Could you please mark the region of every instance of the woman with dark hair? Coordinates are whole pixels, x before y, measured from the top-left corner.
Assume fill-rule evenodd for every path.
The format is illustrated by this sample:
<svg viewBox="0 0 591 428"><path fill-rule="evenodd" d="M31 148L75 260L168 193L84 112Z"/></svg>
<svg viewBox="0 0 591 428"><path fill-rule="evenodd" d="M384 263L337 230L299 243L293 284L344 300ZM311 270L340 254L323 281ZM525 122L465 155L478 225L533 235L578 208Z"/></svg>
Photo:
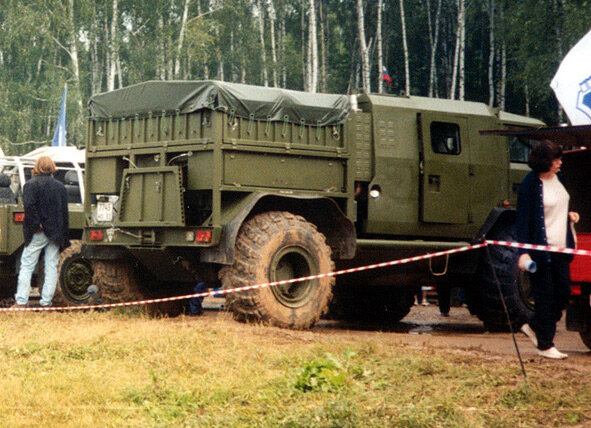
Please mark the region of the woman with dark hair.
<svg viewBox="0 0 591 428"><path fill-rule="evenodd" d="M518 242L540 245L546 245L564 248L574 248L574 236L568 222L578 223L580 214L568 211L569 195L558 176L562 163L562 148L547 139L537 144L532 150L528 163L532 170L523 180L519 187L517 202L516 235ZM561 359L568 356L557 350L553 342L556 331L556 324L561 317L563 310L567 307L570 294L570 275L569 264L572 260L572 255L540 251L522 250L518 262L519 269L526 271L531 261L535 262L537 270L530 274L532 292L535 300L534 317L520 328L527 335L538 349L538 354L546 358Z"/></svg>

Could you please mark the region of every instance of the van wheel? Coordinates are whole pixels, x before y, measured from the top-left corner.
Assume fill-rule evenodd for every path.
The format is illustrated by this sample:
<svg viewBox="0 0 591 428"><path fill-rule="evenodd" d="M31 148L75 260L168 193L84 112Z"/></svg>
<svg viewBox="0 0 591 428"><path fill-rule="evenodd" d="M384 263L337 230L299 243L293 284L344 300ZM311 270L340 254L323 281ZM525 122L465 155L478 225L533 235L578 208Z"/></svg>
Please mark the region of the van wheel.
<svg viewBox="0 0 591 428"><path fill-rule="evenodd" d="M533 315L534 303L530 289L529 274L521 272L517 266L518 252L516 248L494 245L490 245L488 249L491 257L491 264L486 253L486 247L480 250L479 260L474 283L470 287L466 287L467 301L470 312L476 315L485 325L489 331L508 331L509 327L501 298L499 294L494 274L498 280L503 294L513 329L517 329ZM500 223L488 234L487 239L514 241L514 233L513 224Z"/></svg>
<svg viewBox="0 0 591 428"><path fill-rule="evenodd" d="M331 258L331 251L323 235L310 223L303 218L287 212L269 212L254 216L242 225L236 243L234 264L219 271L223 289L228 289L314 275L333 271L334 265ZM303 329L313 327L325 312L332 297L334 277L325 277L290 284L256 289L228 294L226 298L226 305L233 313L235 318L240 321L259 321L286 328Z"/></svg>
<svg viewBox="0 0 591 428"><path fill-rule="evenodd" d="M81 252L83 244L81 240L72 240L70 246L61 252L59 259L58 270L58 282L54 296L52 301L54 306L64 306L85 305L94 302L89 302L90 296L87 291L88 287L93 283L93 263L81 256Z"/></svg>

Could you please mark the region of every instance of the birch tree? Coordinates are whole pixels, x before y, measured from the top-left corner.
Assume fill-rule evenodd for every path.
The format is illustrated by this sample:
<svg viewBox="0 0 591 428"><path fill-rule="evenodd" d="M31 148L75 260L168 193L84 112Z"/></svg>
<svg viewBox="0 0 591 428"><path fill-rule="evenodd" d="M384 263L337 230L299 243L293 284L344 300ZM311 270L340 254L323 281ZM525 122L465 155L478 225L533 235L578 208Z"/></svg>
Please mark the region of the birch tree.
<svg viewBox="0 0 591 428"><path fill-rule="evenodd" d="M261 4L261 0L256 0L257 18L258 23L259 37L261 57L261 68L262 66L261 74L262 82L263 86L268 87L268 76L267 63L265 41L264 30L263 9Z"/></svg>
<svg viewBox="0 0 591 428"><path fill-rule="evenodd" d="M401 23L402 38L404 58L405 84L405 94L410 96L410 82L409 59L409 55L407 42L406 29L405 17L404 4L404 0L399 0Z"/></svg>
<svg viewBox="0 0 591 428"><path fill-rule="evenodd" d="M378 84L378 93L383 93L383 84L382 73L384 69L383 59L382 32L382 20L383 0L378 0L377 8L376 23L376 39L378 62L378 71L379 75Z"/></svg>
<svg viewBox="0 0 591 428"><path fill-rule="evenodd" d="M358 17L357 24L359 47L361 62L362 89L366 92L371 92L370 81L369 51L367 44L365 34L364 9L362 0L357 0L357 13Z"/></svg>
<svg viewBox="0 0 591 428"><path fill-rule="evenodd" d="M489 31L489 47L488 70L488 81L489 99L488 104L492 107L494 103L495 99L494 71L495 55L495 0L488 0Z"/></svg>
<svg viewBox="0 0 591 428"><path fill-rule="evenodd" d="M308 67L309 77L309 85L308 92L317 93L318 83L318 54L317 31L316 9L315 0L309 0L309 4L308 45L308 59L309 63Z"/></svg>
<svg viewBox="0 0 591 428"><path fill-rule="evenodd" d="M178 79L180 72L181 58L184 45L185 34L187 25L189 8L190 6L191 0L184 0L184 5L183 10L179 32L179 37L177 43L177 48L175 60L174 71L174 77Z"/></svg>
<svg viewBox="0 0 591 428"><path fill-rule="evenodd" d="M456 0L457 12L457 19L455 45L451 87L450 94L450 99L456 99L456 93L458 93L458 99L463 100L464 98L464 80L465 66L464 62L465 40L465 0Z"/></svg>
<svg viewBox="0 0 591 428"><path fill-rule="evenodd" d="M441 10L442 0L437 0L435 17L433 21L431 14L431 7L430 0L426 0L426 5L428 20L430 51L429 74L428 96L431 97L435 96L437 70L436 55L439 42L439 34Z"/></svg>
<svg viewBox="0 0 591 428"><path fill-rule="evenodd" d="M118 0L112 0L112 17L111 21L108 48L108 59L109 57L107 73L107 91L111 91L115 89L115 76L117 72L118 51L119 53L118 44L118 25L119 19L118 4L119 6Z"/></svg>
<svg viewBox="0 0 591 428"><path fill-rule="evenodd" d="M272 58L272 66L273 86L278 88L277 58L276 39L275 27L276 25L276 12L274 4L274 0L267 0L268 4L268 10L270 29L271 56Z"/></svg>

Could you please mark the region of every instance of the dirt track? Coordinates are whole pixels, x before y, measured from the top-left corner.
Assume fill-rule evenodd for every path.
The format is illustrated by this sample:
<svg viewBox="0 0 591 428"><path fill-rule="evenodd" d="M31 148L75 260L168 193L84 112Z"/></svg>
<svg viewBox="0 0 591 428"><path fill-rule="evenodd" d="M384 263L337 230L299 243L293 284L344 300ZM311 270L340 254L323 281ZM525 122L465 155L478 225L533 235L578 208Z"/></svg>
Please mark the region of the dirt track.
<svg viewBox="0 0 591 428"><path fill-rule="evenodd" d="M321 322L315 330L322 333L331 334L358 334L364 336L374 334L385 334L392 337L393 342L419 346L428 346L438 348L451 348L497 355L519 364L514 344L510 333L489 333L478 319L470 314L466 308L452 306L449 317L442 317L439 313L437 304L428 306L414 306L409 314L395 327L386 330L383 326L357 326L328 321ZM566 331L564 319L559 323L555 343L558 349L568 354L569 358L559 364L574 365L591 371L591 352L585 346L576 332ZM516 333L516 339L523 361L534 361L538 359L535 349L529 340L521 333Z"/></svg>
<svg viewBox="0 0 591 428"><path fill-rule="evenodd" d="M450 317L441 317L436 303L428 306L414 306L409 314L395 327L372 324L354 324L323 320L313 329L312 333L322 335L337 335L358 336L366 339L378 336L381 341L391 341L394 346L399 343L420 347L427 346L441 349L446 348L498 356L500 358L505 358L512 363L519 364L514 344L510 333L489 333L478 319L470 314L465 307L451 307ZM591 371L591 352L585 346L576 332L566 331L564 319L559 323L555 343L558 349L569 354L569 359L559 362L562 366L573 366ZM535 349L529 340L522 333L518 332L515 338L524 362L539 360ZM205 307L218 308L221 299L212 299L219 302ZM214 316L215 312L206 311L206 316Z"/></svg>

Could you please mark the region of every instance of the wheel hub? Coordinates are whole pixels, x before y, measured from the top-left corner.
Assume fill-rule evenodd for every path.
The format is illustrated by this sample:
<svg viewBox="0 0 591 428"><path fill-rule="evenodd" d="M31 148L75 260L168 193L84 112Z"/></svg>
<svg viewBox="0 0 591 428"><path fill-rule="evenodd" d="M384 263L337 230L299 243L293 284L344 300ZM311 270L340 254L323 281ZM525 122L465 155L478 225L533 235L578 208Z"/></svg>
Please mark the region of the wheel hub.
<svg viewBox="0 0 591 428"><path fill-rule="evenodd" d="M89 297L87 290L88 286L92 284L93 273L90 264L86 261L82 259L78 259L71 262L67 267L65 274L64 280L62 283L62 289L65 295L71 300L75 302L85 302Z"/></svg>
<svg viewBox="0 0 591 428"><path fill-rule="evenodd" d="M314 275L318 273L318 269L313 258L303 247L291 246L282 249L275 254L272 260L269 277L272 282L304 277ZM277 300L287 307L296 308L300 307L306 304L310 299L318 285L318 280L306 280L298 282L271 287L272 292Z"/></svg>

